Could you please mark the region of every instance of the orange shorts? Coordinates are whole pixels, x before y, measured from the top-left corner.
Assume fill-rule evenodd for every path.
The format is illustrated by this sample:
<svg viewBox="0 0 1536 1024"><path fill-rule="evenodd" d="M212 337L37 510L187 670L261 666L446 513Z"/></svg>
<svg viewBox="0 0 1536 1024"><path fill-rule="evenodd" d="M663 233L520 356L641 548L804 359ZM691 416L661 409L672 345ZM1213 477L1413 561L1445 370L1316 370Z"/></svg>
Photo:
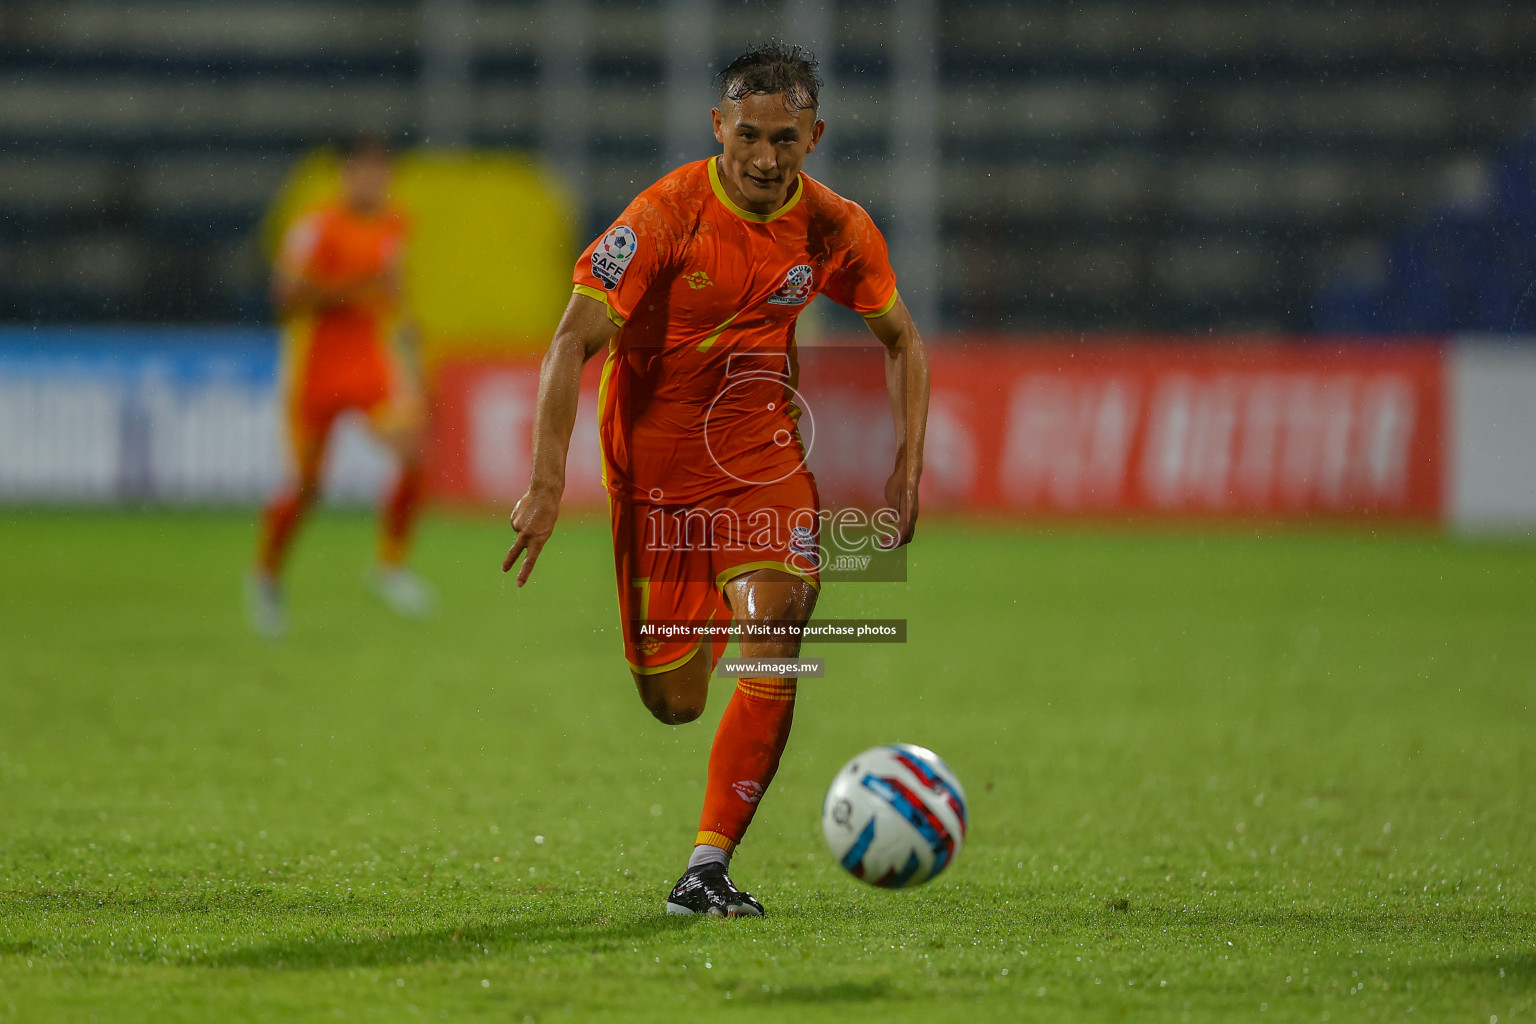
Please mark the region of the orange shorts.
<svg viewBox="0 0 1536 1024"><path fill-rule="evenodd" d="M352 359L344 362L321 359L302 359L287 384L287 420L294 464L301 479L313 481L318 478L329 433L339 415L353 410L362 413L376 432L387 434L420 427L424 417L422 404L392 353L383 344L373 358Z"/></svg>
<svg viewBox="0 0 1536 1024"><path fill-rule="evenodd" d="M804 471L774 483L692 505L660 505L610 496L620 615L626 657L633 671L651 675L682 666L697 652L706 639L679 631L669 635L657 631L658 625L672 627L700 624L728 625L733 617L722 590L730 580L760 568L772 568L797 576L819 588L819 499L813 477ZM723 654L727 641L723 635L711 639L715 661Z"/></svg>

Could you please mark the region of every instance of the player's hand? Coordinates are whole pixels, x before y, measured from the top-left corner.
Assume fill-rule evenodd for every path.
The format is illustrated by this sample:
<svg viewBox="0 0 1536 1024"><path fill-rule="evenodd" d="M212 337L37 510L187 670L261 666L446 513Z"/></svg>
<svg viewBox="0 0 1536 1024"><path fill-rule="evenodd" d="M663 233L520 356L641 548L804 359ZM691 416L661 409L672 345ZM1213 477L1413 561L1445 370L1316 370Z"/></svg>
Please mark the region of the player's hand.
<svg viewBox="0 0 1536 1024"><path fill-rule="evenodd" d="M524 558L516 579L516 584L520 589L526 583L544 546L552 534L559 513L560 495L558 491L530 486L514 508L510 516L511 525L516 532L516 539L503 560L502 571L508 573L520 557Z"/></svg>
<svg viewBox="0 0 1536 1024"><path fill-rule="evenodd" d="M403 283L398 268L387 267L362 279L354 284L355 294L354 302L358 304L371 304L375 302L397 302L403 294Z"/></svg>
<svg viewBox="0 0 1536 1024"><path fill-rule="evenodd" d="M362 305L370 305L377 302L394 300L398 294L398 288L392 276L386 272L368 276L345 285L341 290L341 305L351 306Z"/></svg>
<svg viewBox="0 0 1536 1024"><path fill-rule="evenodd" d="M897 511L896 538L894 542L882 540L882 544L889 549L904 545L912 541L918 516L918 481L909 479L905 456L898 457L896 469L886 481L885 492L886 506Z"/></svg>

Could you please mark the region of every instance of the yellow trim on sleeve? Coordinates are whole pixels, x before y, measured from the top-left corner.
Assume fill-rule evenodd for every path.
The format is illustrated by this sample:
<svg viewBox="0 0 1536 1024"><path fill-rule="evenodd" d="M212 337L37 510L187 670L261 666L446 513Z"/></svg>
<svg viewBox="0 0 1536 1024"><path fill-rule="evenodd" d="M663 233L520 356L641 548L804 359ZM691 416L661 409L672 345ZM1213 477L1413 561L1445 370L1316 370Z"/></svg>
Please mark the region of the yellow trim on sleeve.
<svg viewBox="0 0 1536 1024"><path fill-rule="evenodd" d="M308 370L309 357L313 336L313 324L311 318L297 318L290 321L283 330L279 366L279 387L286 430L284 435L285 453L291 461L291 468L295 473L300 470L302 433L305 428L300 414L304 377Z"/></svg>
<svg viewBox="0 0 1536 1024"><path fill-rule="evenodd" d="M603 303L606 309L608 318L617 326L621 327L625 326L625 320L613 308L606 293L593 287L578 283L573 287L573 292Z"/></svg>
<svg viewBox="0 0 1536 1024"><path fill-rule="evenodd" d="M598 393L598 413L600 418L604 415L604 411L607 407L607 395L617 362L618 344L618 334L610 340L600 373ZM609 470L608 457L605 452L601 457L601 483L606 493L609 486ZM613 497L609 493L610 519L613 513Z"/></svg>
<svg viewBox="0 0 1536 1024"><path fill-rule="evenodd" d="M891 312L895 305L899 296L899 291L893 290L891 297L879 311L861 314L866 319L874 319L882 317Z"/></svg>
<svg viewBox="0 0 1536 1024"><path fill-rule="evenodd" d="M804 184L801 176L797 175L792 194L781 207L769 214L760 214L749 211L737 205L728 195L721 180L718 167L719 157L709 158L708 173L712 189L716 197L728 210L744 220L755 223L769 223L787 214L797 206L804 194Z"/></svg>
<svg viewBox="0 0 1536 1024"><path fill-rule="evenodd" d="M283 329L279 363L279 389L285 401L291 401L298 394L303 374L307 368L308 355L313 333L313 325L308 318L291 320Z"/></svg>

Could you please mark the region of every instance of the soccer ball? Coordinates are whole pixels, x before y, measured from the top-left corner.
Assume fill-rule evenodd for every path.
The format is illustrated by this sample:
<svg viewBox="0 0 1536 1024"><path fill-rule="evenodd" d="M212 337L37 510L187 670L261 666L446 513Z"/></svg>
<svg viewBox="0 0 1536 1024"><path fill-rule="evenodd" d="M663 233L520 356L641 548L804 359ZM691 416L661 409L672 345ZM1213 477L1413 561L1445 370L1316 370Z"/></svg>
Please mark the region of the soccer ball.
<svg viewBox="0 0 1536 1024"><path fill-rule="evenodd" d="M845 869L859 879L882 888L904 888L929 881L948 867L960 850L967 826L967 813L963 789L951 769L932 751L912 744L895 744L868 749L847 763L836 775L824 801L822 825L829 848Z"/></svg>

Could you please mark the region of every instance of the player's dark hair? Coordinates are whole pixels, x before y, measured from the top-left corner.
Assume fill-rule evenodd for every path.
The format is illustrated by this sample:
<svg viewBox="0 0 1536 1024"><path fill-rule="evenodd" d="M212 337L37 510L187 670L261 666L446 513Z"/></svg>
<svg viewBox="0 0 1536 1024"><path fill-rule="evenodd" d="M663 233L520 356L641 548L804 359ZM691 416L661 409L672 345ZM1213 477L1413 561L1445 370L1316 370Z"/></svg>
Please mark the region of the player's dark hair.
<svg viewBox="0 0 1536 1024"><path fill-rule="evenodd" d="M363 132L341 137L336 144L336 150L343 162L365 157L376 157L387 159L392 156L391 148L385 136L374 133Z"/></svg>
<svg viewBox="0 0 1536 1024"><path fill-rule="evenodd" d="M811 52L799 46L772 42L756 46L731 61L717 76L720 82L722 100L740 101L753 94L775 95L783 94L790 110L817 110L821 80L817 73L819 62Z"/></svg>

